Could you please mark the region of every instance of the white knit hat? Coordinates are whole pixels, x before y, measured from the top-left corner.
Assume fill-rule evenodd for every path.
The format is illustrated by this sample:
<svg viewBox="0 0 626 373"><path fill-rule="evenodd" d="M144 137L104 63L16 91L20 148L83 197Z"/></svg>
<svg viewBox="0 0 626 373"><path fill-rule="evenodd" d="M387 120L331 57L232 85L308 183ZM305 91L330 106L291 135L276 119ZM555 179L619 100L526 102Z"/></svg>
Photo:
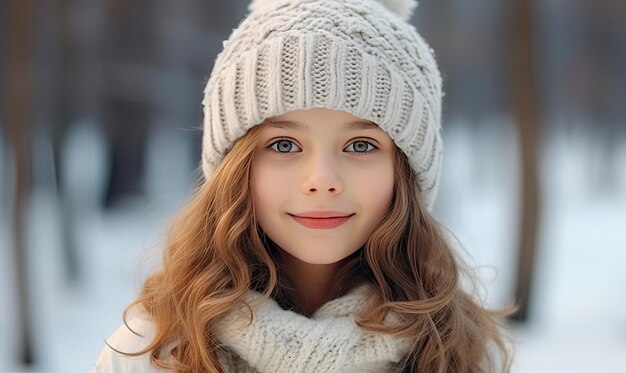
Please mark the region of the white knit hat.
<svg viewBox="0 0 626 373"><path fill-rule="evenodd" d="M363 119L377 123L407 156L416 174L421 195L428 209L432 210L436 194L442 158L441 118L442 81L432 50L408 21L417 3L412 0L254 0L249 8L250 13L224 43L224 49L218 56L205 90L202 168L208 180L227 150L251 128L268 118L292 111L319 107L344 111Z"/></svg>

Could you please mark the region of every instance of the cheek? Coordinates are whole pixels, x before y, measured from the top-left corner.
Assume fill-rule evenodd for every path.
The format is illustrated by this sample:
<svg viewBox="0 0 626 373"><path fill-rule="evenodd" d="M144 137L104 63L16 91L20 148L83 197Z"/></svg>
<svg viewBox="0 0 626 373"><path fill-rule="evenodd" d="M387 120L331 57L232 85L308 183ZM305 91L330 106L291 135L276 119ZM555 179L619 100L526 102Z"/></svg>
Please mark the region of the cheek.
<svg viewBox="0 0 626 373"><path fill-rule="evenodd" d="M376 205L374 207L378 214L381 220L387 213L391 205L393 197L393 192L394 190L393 183L389 183L385 185L381 185L379 191L378 189L376 193L382 197L375 200Z"/></svg>
<svg viewBox="0 0 626 373"><path fill-rule="evenodd" d="M279 188L284 187L286 181L285 177L282 173L280 168L272 167L262 164L254 165L251 172L251 187L254 193L260 195L270 195Z"/></svg>
<svg viewBox="0 0 626 373"><path fill-rule="evenodd" d="M266 199L272 195L266 192L272 188L271 179L267 177L267 173L261 166L253 164L251 172L250 183L250 187L254 203L257 208L257 212L262 210L263 206L267 203Z"/></svg>
<svg viewBox="0 0 626 373"><path fill-rule="evenodd" d="M364 182L366 188L371 191L386 192L393 188L394 182L394 169L392 161L390 160L379 161L379 162L359 171L362 174L358 177L366 182Z"/></svg>
<svg viewBox="0 0 626 373"><path fill-rule="evenodd" d="M287 191L289 187L287 175L280 168L267 166L262 163L256 164L252 163L250 187L255 208L258 215L261 215L280 206L281 202L281 198L287 197Z"/></svg>
<svg viewBox="0 0 626 373"><path fill-rule="evenodd" d="M387 166L380 168L374 174L370 173L365 179L362 184L361 193L360 192L362 200L366 202L375 213L377 215L381 218L387 213L392 201L394 188L394 172L392 164ZM372 196L376 196L378 198L372 198Z"/></svg>

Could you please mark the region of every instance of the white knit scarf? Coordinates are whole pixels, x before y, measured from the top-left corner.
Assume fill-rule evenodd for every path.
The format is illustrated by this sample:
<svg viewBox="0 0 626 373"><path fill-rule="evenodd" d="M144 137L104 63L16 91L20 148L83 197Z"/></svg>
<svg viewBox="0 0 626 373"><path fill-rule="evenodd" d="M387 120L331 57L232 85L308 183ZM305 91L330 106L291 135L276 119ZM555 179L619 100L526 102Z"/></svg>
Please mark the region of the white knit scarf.
<svg viewBox="0 0 626 373"><path fill-rule="evenodd" d="M245 306L235 309L219 322L216 329L218 339L256 371L263 373L290 372L382 372L389 371L394 363L399 361L408 353L409 345L407 341L387 335L366 332L356 325L355 318L364 306L369 289L367 285L362 285L351 290L348 294L327 303L317 310L311 318L289 311L284 310L272 299L259 303L260 294L250 291L243 299L253 307L253 317L251 321L249 309Z"/></svg>

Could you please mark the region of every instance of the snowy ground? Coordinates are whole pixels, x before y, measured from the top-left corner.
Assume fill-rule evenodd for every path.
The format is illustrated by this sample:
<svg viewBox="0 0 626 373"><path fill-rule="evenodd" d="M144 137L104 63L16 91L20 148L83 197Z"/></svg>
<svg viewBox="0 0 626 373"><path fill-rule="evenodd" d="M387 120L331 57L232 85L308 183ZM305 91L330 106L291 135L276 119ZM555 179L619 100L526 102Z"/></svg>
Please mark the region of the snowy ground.
<svg viewBox="0 0 626 373"><path fill-rule="evenodd" d="M83 280L76 288L65 285L61 254L58 206L49 190L38 189L29 208L29 251L34 325L36 331L35 350L38 361L35 372L88 372L102 347L104 339L121 323L121 312L140 287L142 280L159 259L159 245L170 217L182 203L188 187L190 170L179 165L189 164L186 140L161 128L150 140L149 197L107 213L94 208L104 167L103 148L94 132L86 126L73 137L65 159L73 166L69 178L73 185L73 196L79 205L70 216L76 229ZM542 154L543 217L539 237L539 255L531 323L512 331L516 344L515 373L587 372L626 373L626 235L626 143L622 146L613 186L601 188L590 182L589 170L594 170L593 143L575 136L553 140ZM435 216L455 233L485 282L486 301L493 306L503 306L510 298L516 237L517 177L516 140L510 126L502 125L500 130L474 134L460 130L447 131L444 173ZM7 225L9 217L4 212L0 217L0 297L0 372L21 371L16 364L14 280Z"/></svg>

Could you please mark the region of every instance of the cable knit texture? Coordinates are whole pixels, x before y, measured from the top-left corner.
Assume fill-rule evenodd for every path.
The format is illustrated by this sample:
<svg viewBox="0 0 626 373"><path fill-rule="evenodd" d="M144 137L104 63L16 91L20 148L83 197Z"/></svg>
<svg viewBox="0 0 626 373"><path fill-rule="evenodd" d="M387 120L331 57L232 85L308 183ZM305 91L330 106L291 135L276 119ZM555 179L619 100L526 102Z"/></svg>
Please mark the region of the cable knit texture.
<svg viewBox="0 0 626 373"><path fill-rule="evenodd" d="M442 159L441 116L442 82L433 52L414 27L406 22L416 5L413 0L258 0L250 5L251 12L224 43L224 49L218 56L206 87L204 99L203 172L208 180L228 149L252 127L271 117L291 111L319 107L344 111L378 124L408 157L417 177L422 197L428 209L432 210L436 195Z"/></svg>
<svg viewBox="0 0 626 373"><path fill-rule="evenodd" d="M217 338L257 372L357 372L361 373L390 371L393 363L401 360L408 352L409 347L408 342L388 335L369 333L357 326L355 318L361 311L367 296L367 287L361 286L342 297L329 302L319 309L310 319L294 312L282 310L272 299L259 304L260 293L249 292L244 300L253 307L253 316L251 321L249 309L245 306L233 311L217 324Z"/></svg>
<svg viewBox="0 0 626 373"><path fill-rule="evenodd" d="M249 310L245 305L232 311L219 321L216 327L216 336L229 353L223 351L218 354L220 363L227 373L275 373L279 372L304 373L345 372L350 373L391 372L393 363L400 361L409 351L409 342L387 335L366 332L356 325L355 320L366 304L368 284L352 289L348 294L324 304L311 318L290 311L282 310L274 300L258 301L261 294L251 291L243 299L252 307L253 317L251 321ZM129 352L138 351L148 345L155 335L155 326L148 315L141 314L128 321L135 334L125 326L120 327L108 340L108 344L119 350ZM133 357L123 356L105 346L92 372L141 373L160 373L167 372L151 365L149 354ZM162 357L167 358L176 343L172 343L162 351ZM384 322L394 322L395 316L391 314Z"/></svg>

